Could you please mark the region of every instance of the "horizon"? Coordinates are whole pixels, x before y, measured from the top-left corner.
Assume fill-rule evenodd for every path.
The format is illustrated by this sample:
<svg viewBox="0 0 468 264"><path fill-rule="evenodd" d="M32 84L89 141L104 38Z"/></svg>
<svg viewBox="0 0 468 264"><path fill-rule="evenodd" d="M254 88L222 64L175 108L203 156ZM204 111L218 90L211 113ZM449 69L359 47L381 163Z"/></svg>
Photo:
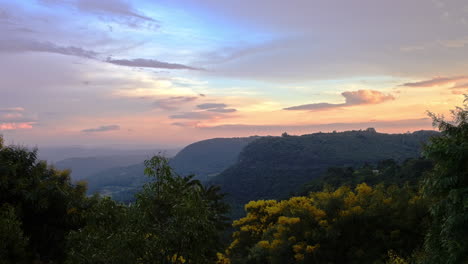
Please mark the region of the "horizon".
<svg viewBox="0 0 468 264"><path fill-rule="evenodd" d="M369 129L375 129L375 133L382 134L396 135L399 134L411 134L422 131L427 132L440 132L436 129L424 129L402 132L386 132L380 131L371 126L363 129L337 130L323 131L321 130L308 133L298 134L291 134L285 131L277 135L268 134L264 135L253 135L243 136L223 137L203 138L199 140L181 145L168 146L160 145L155 145L151 146L145 145L119 144L101 145L97 144L81 145L41 145L43 146L35 145L26 145L13 142L9 142L3 138L5 145L23 146L29 149L38 148L39 152L43 149L48 151L53 150L94 150L104 150L111 151L109 150L122 151L150 151L154 150L161 151L176 151L176 153L188 146L194 143L214 139L246 138L253 137L282 137L284 132L289 136L296 136L298 137L323 133L328 133L330 134L335 133L358 132L365 132ZM0 134L0 138L4 135Z"/></svg>
<svg viewBox="0 0 468 264"><path fill-rule="evenodd" d="M106 148L140 146L151 148L180 148L197 141L220 137L279 136L284 132L293 135L374 128L380 133L403 133L421 130L434 130L427 111L448 116L454 107L463 104L463 93L468 95L468 2L457 0L448 2L423 0L382 2L363 0L353 2L297 0L290 4L277 0L273 1L259 0L253 2L208 0L202 3L192 0L177 3L172 1L78 0L32 0L22 1L0 0L0 117L0 132L6 143L42 147L79 147Z"/></svg>

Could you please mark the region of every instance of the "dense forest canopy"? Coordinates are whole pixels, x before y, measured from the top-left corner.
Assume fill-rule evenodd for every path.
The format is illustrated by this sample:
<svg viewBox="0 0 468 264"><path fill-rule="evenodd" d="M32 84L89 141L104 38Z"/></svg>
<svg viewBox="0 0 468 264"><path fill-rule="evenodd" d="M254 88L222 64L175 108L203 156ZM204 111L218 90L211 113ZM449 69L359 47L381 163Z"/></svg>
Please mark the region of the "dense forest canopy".
<svg viewBox="0 0 468 264"><path fill-rule="evenodd" d="M221 186L224 191L229 194L227 198L232 208L232 217L239 217L243 215L242 205L247 203L251 200L266 199L284 199L295 193L299 192L303 185L322 175L329 167L354 167L366 164L375 164L382 160L393 159L397 162L402 162L407 159L420 157L423 144L433 136L438 134L434 131L421 131L404 134L389 134L379 133L371 129L361 131L350 131L335 133L317 133L300 136L264 137L258 139L247 145L241 153L238 162L224 171L219 175L213 178L210 182Z"/></svg>

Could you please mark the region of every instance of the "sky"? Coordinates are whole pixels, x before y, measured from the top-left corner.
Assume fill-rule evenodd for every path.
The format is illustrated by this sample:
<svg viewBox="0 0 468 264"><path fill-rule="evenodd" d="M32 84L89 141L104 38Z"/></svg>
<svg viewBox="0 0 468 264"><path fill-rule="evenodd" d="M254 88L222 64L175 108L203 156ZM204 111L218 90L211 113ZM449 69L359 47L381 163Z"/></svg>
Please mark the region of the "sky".
<svg viewBox="0 0 468 264"><path fill-rule="evenodd" d="M426 110L449 116L449 110L462 103L464 93L468 93L468 2L464 0L313 0L202 0L131 0L0 0L0 132L7 143L41 146L155 146L178 147L199 140L217 137L236 137L256 135L304 134L322 131L363 129L374 127L378 132L399 133L433 128Z"/></svg>

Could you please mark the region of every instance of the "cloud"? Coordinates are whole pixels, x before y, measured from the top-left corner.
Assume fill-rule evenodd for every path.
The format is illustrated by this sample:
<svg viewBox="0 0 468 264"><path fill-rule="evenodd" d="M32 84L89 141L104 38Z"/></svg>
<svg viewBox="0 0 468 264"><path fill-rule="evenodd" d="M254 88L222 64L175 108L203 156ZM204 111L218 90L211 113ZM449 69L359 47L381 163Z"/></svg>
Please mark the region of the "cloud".
<svg viewBox="0 0 468 264"><path fill-rule="evenodd" d="M295 106L284 108L284 110L320 110L324 109L335 108L343 106L345 106L345 104L339 104L321 103L314 103L312 104L308 104Z"/></svg>
<svg viewBox="0 0 468 264"><path fill-rule="evenodd" d="M205 120L212 119L214 115L212 113L204 111L200 112L186 112L173 115L169 116L169 118L174 119L192 119Z"/></svg>
<svg viewBox="0 0 468 264"><path fill-rule="evenodd" d="M27 123L0 123L0 131L3 130L10 130L25 129L29 129L33 128L33 123L29 122L25 122Z"/></svg>
<svg viewBox="0 0 468 264"><path fill-rule="evenodd" d="M228 108L211 108L213 109L209 109L205 111L220 113L230 113L238 111L236 110L238 109Z"/></svg>
<svg viewBox="0 0 468 264"><path fill-rule="evenodd" d="M101 0L97 1L93 0L76 0L76 5L80 10L99 13L106 13L121 16L131 17L148 21L156 22L156 20L150 17L141 14L134 10L127 2L118 0Z"/></svg>
<svg viewBox="0 0 468 264"><path fill-rule="evenodd" d="M438 77L427 80L420 81L418 82L406 83L402 84L402 86L413 87L429 87L447 84L452 83L459 81L468 79L468 76L456 76L454 77Z"/></svg>
<svg viewBox="0 0 468 264"><path fill-rule="evenodd" d="M453 94L468 94L468 83L461 83L454 85L451 89Z"/></svg>
<svg viewBox="0 0 468 264"><path fill-rule="evenodd" d="M191 127L189 128L196 127L197 127L200 122L196 121L191 121L189 122L175 122L170 124L173 126L186 127Z"/></svg>
<svg viewBox="0 0 468 264"><path fill-rule="evenodd" d="M60 5L69 6L83 12L86 12L101 15L106 15L111 17L123 19L123 21L120 21L131 27L136 27L143 23L147 23L151 27L159 27L159 22L153 18L144 15L135 10L127 1L117 0L70 0L39 0L43 3L47 5L53 4L54 5Z"/></svg>
<svg viewBox="0 0 468 264"><path fill-rule="evenodd" d="M88 58L95 58L97 55L97 53L93 51L83 49L79 47L71 46L59 46L53 43L49 42L42 42L33 40L23 39L4 39L0 41L0 52L43 52L74 56Z"/></svg>
<svg viewBox="0 0 468 264"><path fill-rule="evenodd" d="M9 108L0 108L0 130L6 130L27 129L31 129L36 122L36 120L32 118L25 116L25 109L21 107L13 107Z"/></svg>
<svg viewBox="0 0 468 264"><path fill-rule="evenodd" d="M206 109L219 108L223 108L227 107L227 105L223 103L206 103L202 104L196 106L200 109Z"/></svg>
<svg viewBox="0 0 468 264"><path fill-rule="evenodd" d="M468 83L462 83L458 84L452 87L451 89L468 89Z"/></svg>
<svg viewBox="0 0 468 264"><path fill-rule="evenodd" d="M227 105L223 103L204 103L196 106L200 109L203 109L209 112L222 113L230 113L238 111L236 110L238 109L231 108L227 108L226 109Z"/></svg>
<svg viewBox="0 0 468 264"><path fill-rule="evenodd" d="M87 129L82 130L81 132L88 133L100 132L113 131L120 130L120 126L118 125L107 125L105 126L101 126L97 128L93 128Z"/></svg>
<svg viewBox="0 0 468 264"><path fill-rule="evenodd" d="M140 58L128 60L126 59L122 59L118 60L109 58L106 62L117 65L133 67L153 68L164 69L175 69L198 70L203 70L205 69L193 67L181 64L175 63L162 62L157 60L149 59L144 59Z"/></svg>
<svg viewBox="0 0 468 264"><path fill-rule="evenodd" d="M155 108L159 108L165 110L174 110L178 109L181 105L182 104L189 102L195 101L198 97L192 96L176 96L174 97L167 98L165 99L161 99L154 102L153 105Z"/></svg>
<svg viewBox="0 0 468 264"><path fill-rule="evenodd" d="M13 107L9 108L0 108L0 113L9 113L24 112L25 110L24 108L20 107Z"/></svg>
<svg viewBox="0 0 468 264"><path fill-rule="evenodd" d="M348 91L341 94L345 99L345 103L334 104L330 103L317 103L301 105L284 108L284 110L310 110L308 111L321 110L335 108L357 105L372 104L378 104L387 101L396 99L392 95L388 94L384 94L381 92L373 90L359 90L357 91Z"/></svg>
<svg viewBox="0 0 468 264"><path fill-rule="evenodd" d="M349 105L372 104L376 104L395 99L392 95L386 94L384 94L378 91L372 90L357 90L359 91L354 91L344 92L341 94L345 97L346 103L344 104Z"/></svg>

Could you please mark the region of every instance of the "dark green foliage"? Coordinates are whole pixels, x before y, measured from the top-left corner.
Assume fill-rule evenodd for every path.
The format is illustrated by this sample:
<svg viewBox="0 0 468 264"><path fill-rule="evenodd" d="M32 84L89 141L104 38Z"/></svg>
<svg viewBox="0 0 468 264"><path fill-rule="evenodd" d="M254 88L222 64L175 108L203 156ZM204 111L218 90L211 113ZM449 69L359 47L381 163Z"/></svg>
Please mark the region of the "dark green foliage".
<svg viewBox="0 0 468 264"><path fill-rule="evenodd" d="M142 162L141 163L125 167L120 167L108 169L95 174L85 179L88 184L88 193L91 194L98 193L109 196L118 201L127 202L129 197L131 201L135 201L133 195L139 191L145 183L149 182L149 178L144 173L145 166ZM130 197L125 196L126 193L131 193Z"/></svg>
<svg viewBox="0 0 468 264"><path fill-rule="evenodd" d="M339 133L319 133L301 136L269 137L260 138L247 145L241 153L238 162L213 179L212 183L219 184L228 195L228 199L233 208L234 217L242 216L242 205L251 200L266 199L283 199L298 191L302 185L320 176L330 167L350 167L361 166L366 163L373 164L385 159L393 159L400 162L408 158L419 157L422 143L426 142L430 137L438 134L434 131L421 131L410 134L384 134L370 130L366 131L351 131Z"/></svg>
<svg viewBox="0 0 468 264"><path fill-rule="evenodd" d="M87 225L83 228L77 231L71 232L68 238L68 257L66 263L137 263L136 260L144 243L143 236L137 228L135 224L138 216L134 213L134 209L117 203L109 198L105 198L99 200L86 214Z"/></svg>
<svg viewBox="0 0 468 264"><path fill-rule="evenodd" d="M70 183L69 171L59 171L50 167L44 162L37 162L37 151L30 151L24 148L11 146L0 146L0 207L9 206L13 208L18 222L22 228L24 236L28 240L27 251L30 261L35 260L46 262L59 262L65 258L65 237L71 230L75 230L83 225L82 213L90 205L85 196L86 187L81 184L74 185Z"/></svg>
<svg viewBox="0 0 468 264"><path fill-rule="evenodd" d="M28 241L24 236L20 221L18 220L13 207L7 205L3 205L0 209L0 263L4 264L8 264L27 263L29 258L26 249Z"/></svg>
<svg viewBox="0 0 468 264"><path fill-rule="evenodd" d="M228 209L222 201L223 197L217 187L205 187L198 180L193 180L193 176L185 177L178 176L169 166L167 159L157 156L145 162L145 174L149 176L150 180L136 196L136 202L128 206L119 205L109 199L101 200L89 213L87 219L88 224L85 228L71 233L69 242L70 252L68 263L180 263L184 261L191 263L209 263L215 260L216 254L221 248L220 235L227 226L225 215Z"/></svg>
<svg viewBox="0 0 468 264"><path fill-rule="evenodd" d="M432 140L424 149L424 155L435 162L435 167L433 172L425 179L423 189L425 196L432 200L432 205L430 209L432 220L431 228L427 234L425 247L426 251L426 263L468 263L468 96L466 96L464 108L458 108L452 112L454 116L454 122L447 122L443 118L430 114L433 118L434 123L442 132L441 136Z"/></svg>
<svg viewBox="0 0 468 264"><path fill-rule="evenodd" d="M310 192L315 192L323 190L325 188L330 188L334 189L343 186L347 186L354 187L358 184L364 182L372 186L379 184L390 185L395 185L402 186L407 184L414 187L416 189L423 175L433 169L433 162L422 158L406 159L403 163L399 164L393 159L384 160L379 162L375 165L371 165L367 164L359 168L355 169L352 167L333 167L327 169L323 176L321 176L304 185L299 193L302 195L306 195Z"/></svg>

